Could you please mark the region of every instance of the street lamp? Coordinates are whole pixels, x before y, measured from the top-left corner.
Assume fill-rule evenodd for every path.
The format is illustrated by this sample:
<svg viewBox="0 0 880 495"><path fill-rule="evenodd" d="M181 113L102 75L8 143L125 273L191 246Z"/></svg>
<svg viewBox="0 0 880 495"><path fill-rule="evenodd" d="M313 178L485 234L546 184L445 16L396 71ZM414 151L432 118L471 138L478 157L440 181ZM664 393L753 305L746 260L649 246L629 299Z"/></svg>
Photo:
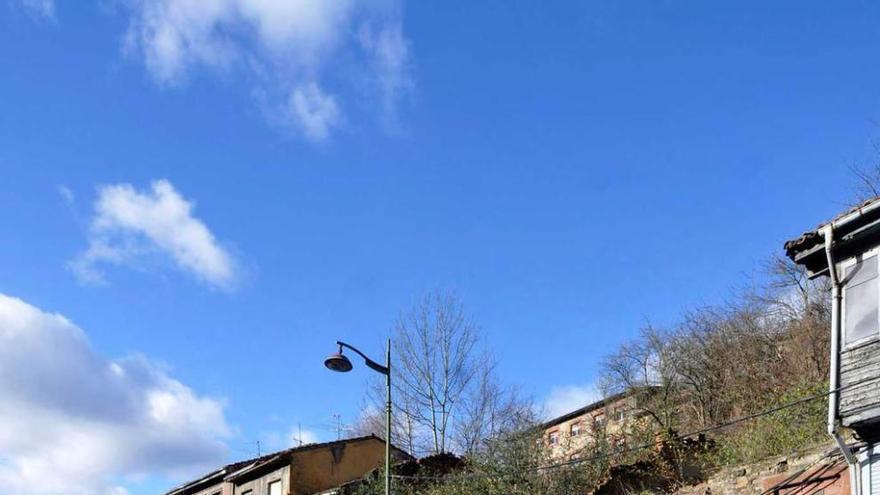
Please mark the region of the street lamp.
<svg viewBox="0 0 880 495"><path fill-rule="evenodd" d="M390 495L391 477L390 467L391 455L391 417L392 413L391 390L391 341L389 338L387 342L386 362L385 366L379 364L369 358L358 349L341 341L336 341L339 348L338 353L333 354L326 358L324 363L326 367L332 371L345 373L351 371L353 367L351 362L347 356L343 355L343 348L348 348L362 357L368 367L381 374L385 375L386 379L386 426L385 449L385 495Z"/></svg>

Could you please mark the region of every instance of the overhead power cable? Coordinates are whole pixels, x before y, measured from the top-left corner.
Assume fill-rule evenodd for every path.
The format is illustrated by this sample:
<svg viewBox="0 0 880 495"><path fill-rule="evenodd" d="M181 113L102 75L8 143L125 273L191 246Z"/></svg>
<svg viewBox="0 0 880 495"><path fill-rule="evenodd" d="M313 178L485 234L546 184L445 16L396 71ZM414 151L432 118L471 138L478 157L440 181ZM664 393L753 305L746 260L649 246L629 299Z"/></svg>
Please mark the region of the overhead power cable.
<svg viewBox="0 0 880 495"><path fill-rule="evenodd" d="M747 415L708 427L696 430L676 436L680 439L686 439L726 428L741 423L752 420L811 402L818 399L872 382L880 380L880 377L870 377L835 389L813 395ZM527 472L538 472L567 467L579 464L607 459L613 457L648 449L652 449L665 443L665 440L658 440L615 451L611 453L607 453L539 466L525 470ZM492 478L498 476L484 473L465 473L443 476L419 476L391 475L395 478L410 480L443 480L449 477L464 478Z"/></svg>

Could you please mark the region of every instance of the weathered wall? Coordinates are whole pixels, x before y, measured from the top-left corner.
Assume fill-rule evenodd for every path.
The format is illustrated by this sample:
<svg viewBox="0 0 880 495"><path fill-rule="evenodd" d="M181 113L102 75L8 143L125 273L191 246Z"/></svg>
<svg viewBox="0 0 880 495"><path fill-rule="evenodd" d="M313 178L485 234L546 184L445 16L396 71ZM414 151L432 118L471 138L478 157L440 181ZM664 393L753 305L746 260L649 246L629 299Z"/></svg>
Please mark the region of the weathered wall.
<svg viewBox="0 0 880 495"><path fill-rule="evenodd" d="M876 417L878 413L877 408L880 408L880 380L866 381L870 379L880 377L880 340L875 340L841 352L841 386L845 387L860 384L844 390L840 393L840 415L844 424L848 426L857 423Z"/></svg>
<svg viewBox="0 0 880 495"><path fill-rule="evenodd" d="M327 448L303 451L295 454L291 465L292 495L305 495L335 487L352 480L360 478L370 471L384 465L385 445L383 441L375 439L341 445L337 448Z"/></svg>
<svg viewBox="0 0 880 495"><path fill-rule="evenodd" d="M543 437L548 456L554 459L568 459L574 456L580 455L590 446L596 443L598 435L603 434L610 441L618 437L622 437L622 431L627 428L629 422L635 420L632 415L635 404L635 398L627 397L559 423L544 428ZM577 436L570 435L573 424L579 424L582 428ZM550 444L549 437L551 433L557 433L559 442L555 445ZM621 419L620 412L624 412Z"/></svg>
<svg viewBox="0 0 880 495"><path fill-rule="evenodd" d="M194 495L233 495L233 484L225 482L220 482L220 483L195 493Z"/></svg>
<svg viewBox="0 0 880 495"><path fill-rule="evenodd" d="M806 454L790 457L779 457L748 465L725 468L713 474L707 482L680 490L677 495L809 495L850 495L849 473L845 462L832 447L824 447Z"/></svg>
<svg viewBox="0 0 880 495"><path fill-rule="evenodd" d="M234 488L233 495L241 495L249 491L254 495L267 495L269 483L281 481L282 494L289 494L290 478L290 467L285 465L278 469L252 480L237 483ZM292 493L298 493L294 491Z"/></svg>

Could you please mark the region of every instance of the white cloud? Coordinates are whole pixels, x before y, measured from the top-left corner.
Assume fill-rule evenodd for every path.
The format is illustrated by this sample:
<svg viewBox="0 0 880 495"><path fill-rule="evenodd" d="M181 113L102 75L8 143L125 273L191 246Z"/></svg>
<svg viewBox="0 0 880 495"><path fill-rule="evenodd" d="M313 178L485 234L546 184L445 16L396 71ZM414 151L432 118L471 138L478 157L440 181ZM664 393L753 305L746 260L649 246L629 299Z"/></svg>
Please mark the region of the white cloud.
<svg viewBox="0 0 880 495"><path fill-rule="evenodd" d="M231 288L236 276L234 260L218 243L214 236L204 223L192 215L193 204L181 196L168 180L159 180L152 183L150 191L141 192L129 184L122 184L103 186L98 189L98 197L95 203L95 214L90 227L89 248L70 262L70 267L81 280L87 282L102 282L105 278L98 265L133 263L148 254L157 252L170 257L180 269L187 271L214 287Z"/></svg>
<svg viewBox="0 0 880 495"><path fill-rule="evenodd" d="M54 0L18 0L19 3L24 10L30 15L35 18L53 20L55 19L55 7Z"/></svg>
<svg viewBox="0 0 880 495"><path fill-rule="evenodd" d="M359 41L363 49L369 54L375 77L380 94L383 114L387 124L396 127L397 107L398 101L401 97L410 93L415 88L410 63L409 45L403 34L401 24L385 25L377 28L370 23L366 23L360 28Z"/></svg>
<svg viewBox="0 0 880 495"><path fill-rule="evenodd" d="M345 35L344 31L355 7L355 0L322 1L318 0L235 0L243 20L255 27L258 34L258 41L278 55L294 54L302 65L316 65L320 63L319 56L333 49Z"/></svg>
<svg viewBox="0 0 880 495"><path fill-rule="evenodd" d="M260 444L263 454L270 452L283 450L308 444L319 443L321 436L318 432L308 429L302 428L298 425L294 425L284 432L278 430L260 434Z"/></svg>
<svg viewBox="0 0 880 495"><path fill-rule="evenodd" d="M601 399L602 395L599 389L594 384L588 385L566 385L553 388L545 400L543 406L543 413L547 419L557 417L585 406Z"/></svg>
<svg viewBox="0 0 880 495"><path fill-rule="evenodd" d="M133 14L126 38L126 49L135 52L139 51L153 77L161 84L170 85L180 82L189 66L196 64L202 64L215 67L228 64L235 55L235 46L222 31L221 26L235 17L235 2L231 0L134 0L128 3Z"/></svg>
<svg viewBox="0 0 880 495"><path fill-rule="evenodd" d="M325 91L327 79L350 84L351 75L360 71L342 67L349 63L364 68L371 78L378 80L379 100L385 113L394 108L397 96L413 84L408 68L409 50L401 26L402 22L397 0L127 0L124 4L131 17L125 43L126 51L143 59L151 75L162 86L180 85L196 68L221 69L240 68L256 87L254 92L269 97L273 115L283 115L284 121L310 140L325 140L341 120L340 96ZM370 29L355 29L367 24Z"/></svg>
<svg viewBox="0 0 880 495"><path fill-rule="evenodd" d="M73 205L75 202L75 195L71 189L65 185L62 184L57 186L58 193L67 205Z"/></svg>
<svg viewBox="0 0 880 495"><path fill-rule="evenodd" d="M319 441L319 434L311 430L296 428L291 429L288 435L291 447L295 447L303 445L318 443Z"/></svg>
<svg viewBox="0 0 880 495"><path fill-rule="evenodd" d="M331 128L338 126L341 117L339 108L334 97L325 93L314 82L294 89L290 96L289 105L287 114L308 138L317 141L327 140Z"/></svg>
<svg viewBox="0 0 880 495"><path fill-rule="evenodd" d="M43 312L19 299L0 294L0 493L16 493L24 495L66 495L125 494L124 482L149 476L187 477L218 464L225 458L226 448L223 441L229 434L221 402L200 396L143 357L110 360L96 353L82 330L60 315Z"/></svg>

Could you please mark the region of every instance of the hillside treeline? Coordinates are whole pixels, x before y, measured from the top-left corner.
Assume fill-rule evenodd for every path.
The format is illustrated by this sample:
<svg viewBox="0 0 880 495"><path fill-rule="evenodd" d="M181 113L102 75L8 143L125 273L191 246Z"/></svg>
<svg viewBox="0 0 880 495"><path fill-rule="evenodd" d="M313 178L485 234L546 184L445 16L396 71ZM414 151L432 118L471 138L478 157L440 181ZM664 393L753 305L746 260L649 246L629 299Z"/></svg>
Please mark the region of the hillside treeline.
<svg viewBox="0 0 880 495"><path fill-rule="evenodd" d="M829 355L830 298L826 279L809 280L802 270L780 256L767 263L759 282L733 292L725 304L693 309L684 313L676 324L664 327L647 324L637 335L603 360L600 384L605 395L633 393L638 399L632 402L623 428L594 425L588 446L563 459L551 457L535 414L527 406L503 409L507 416L492 418L500 426L464 452L464 468L450 473L423 473L395 480L395 493L440 495L616 493L608 483L631 480L626 492L673 490L682 484L697 481L718 466L749 461L806 448L828 440L823 429L827 401L820 397L742 422L738 419L821 394L826 390ZM379 479L360 488L361 493L382 493ZM491 408L496 415L502 410Z"/></svg>

